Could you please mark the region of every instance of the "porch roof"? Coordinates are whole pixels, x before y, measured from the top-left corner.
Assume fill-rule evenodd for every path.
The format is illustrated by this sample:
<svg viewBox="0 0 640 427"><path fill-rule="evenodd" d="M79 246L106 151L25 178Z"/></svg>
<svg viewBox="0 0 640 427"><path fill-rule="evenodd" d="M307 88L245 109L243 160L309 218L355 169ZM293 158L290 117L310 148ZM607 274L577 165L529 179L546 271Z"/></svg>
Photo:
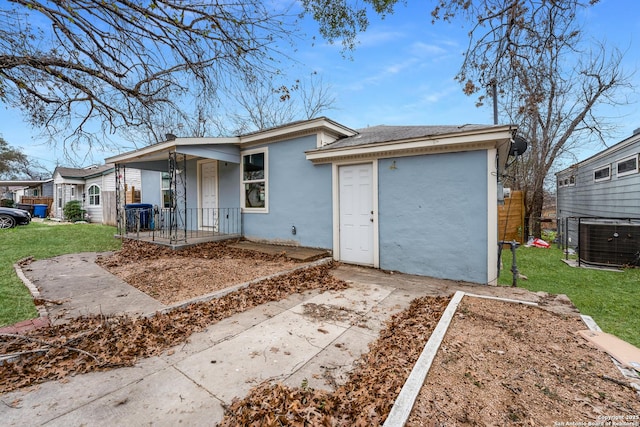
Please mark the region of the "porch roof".
<svg viewBox="0 0 640 427"><path fill-rule="evenodd" d="M164 170L169 153L174 152L187 155L187 158L206 158L240 164L240 149L302 136L316 134L316 143L318 147L331 143L339 139L355 135L355 131L325 117L321 117L308 120L294 122L284 125L232 137L220 137L186 138L167 135L169 140L105 159L106 163L114 163L140 169Z"/></svg>
<svg viewBox="0 0 640 427"><path fill-rule="evenodd" d="M240 150L237 138L175 138L175 139L163 142L108 158L106 162L119 164L134 168L142 169L165 170L169 153L174 152L185 155L189 158L205 158L235 163L240 163Z"/></svg>

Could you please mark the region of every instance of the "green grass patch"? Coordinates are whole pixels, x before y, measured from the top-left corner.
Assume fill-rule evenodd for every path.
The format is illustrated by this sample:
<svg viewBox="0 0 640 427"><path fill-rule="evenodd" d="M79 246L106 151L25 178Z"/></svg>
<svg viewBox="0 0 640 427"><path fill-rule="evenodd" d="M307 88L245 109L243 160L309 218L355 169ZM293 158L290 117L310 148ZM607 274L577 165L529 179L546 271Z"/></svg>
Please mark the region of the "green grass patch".
<svg viewBox="0 0 640 427"><path fill-rule="evenodd" d="M603 330L640 347L640 268L629 269L619 272L570 267L562 261L564 255L561 250L555 247L544 249L532 247L519 247L516 253L518 270L529 280L518 280L518 286L532 291L543 291L553 294L566 294L581 312L592 317ZM507 249L503 253L504 268L500 274L499 284L508 286L512 284L511 263L511 252Z"/></svg>
<svg viewBox="0 0 640 427"><path fill-rule="evenodd" d="M13 265L19 260L31 256L38 260L71 253L112 251L121 248L121 240L114 238L116 231L115 227L93 224L65 224L33 222L26 226L0 230L0 327L38 316L30 293L16 274Z"/></svg>

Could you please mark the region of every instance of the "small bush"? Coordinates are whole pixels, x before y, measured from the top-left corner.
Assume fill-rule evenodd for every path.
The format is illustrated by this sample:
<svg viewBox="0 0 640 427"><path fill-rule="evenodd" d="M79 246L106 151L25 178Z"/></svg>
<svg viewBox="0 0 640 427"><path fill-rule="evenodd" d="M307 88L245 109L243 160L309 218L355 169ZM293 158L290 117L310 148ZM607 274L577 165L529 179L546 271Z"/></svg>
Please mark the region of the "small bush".
<svg viewBox="0 0 640 427"><path fill-rule="evenodd" d="M7 207L11 208L14 207L14 201L11 199L1 199L0 202L0 207Z"/></svg>
<svg viewBox="0 0 640 427"><path fill-rule="evenodd" d="M66 220L72 222L81 221L85 219L85 213L86 211L82 209L81 202L77 200L75 200L66 203L63 209L64 216Z"/></svg>
<svg viewBox="0 0 640 427"><path fill-rule="evenodd" d="M542 230L542 239L549 243L553 243L556 242L557 236L557 232L554 230Z"/></svg>

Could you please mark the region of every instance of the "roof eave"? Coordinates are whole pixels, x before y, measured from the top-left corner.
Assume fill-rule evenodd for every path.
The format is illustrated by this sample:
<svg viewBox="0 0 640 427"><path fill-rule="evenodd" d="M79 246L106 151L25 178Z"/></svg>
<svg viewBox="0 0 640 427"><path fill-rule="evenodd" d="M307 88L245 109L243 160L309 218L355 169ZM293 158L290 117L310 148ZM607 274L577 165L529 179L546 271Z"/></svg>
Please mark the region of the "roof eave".
<svg viewBox="0 0 640 427"><path fill-rule="evenodd" d="M311 150L305 153L307 159L315 163L325 163L348 158L405 156L440 152L463 151L502 147L512 139L517 127L510 126L494 127L484 129L400 140L331 149Z"/></svg>

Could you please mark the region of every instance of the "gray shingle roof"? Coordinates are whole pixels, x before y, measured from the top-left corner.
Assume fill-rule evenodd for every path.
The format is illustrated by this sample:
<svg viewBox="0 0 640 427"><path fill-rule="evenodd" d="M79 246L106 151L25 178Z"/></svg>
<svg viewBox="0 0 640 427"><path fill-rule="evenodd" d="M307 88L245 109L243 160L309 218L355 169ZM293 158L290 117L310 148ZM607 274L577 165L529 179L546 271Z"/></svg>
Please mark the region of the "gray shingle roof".
<svg viewBox="0 0 640 427"><path fill-rule="evenodd" d="M393 126L381 125L369 127L357 130L358 134L351 137L343 138L318 149L318 151L323 150L352 147L380 143L408 140L471 131L482 129L489 129L496 125L486 125L468 124L466 125L403 126Z"/></svg>
<svg viewBox="0 0 640 427"><path fill-rule="evenodd" d="M58 173L64 178L85 178L101 174L105 172L109 171L114 168L114 164L104 164L106 165L95 166L84 168L77 168L57 167L54 173Z"/></svg>

